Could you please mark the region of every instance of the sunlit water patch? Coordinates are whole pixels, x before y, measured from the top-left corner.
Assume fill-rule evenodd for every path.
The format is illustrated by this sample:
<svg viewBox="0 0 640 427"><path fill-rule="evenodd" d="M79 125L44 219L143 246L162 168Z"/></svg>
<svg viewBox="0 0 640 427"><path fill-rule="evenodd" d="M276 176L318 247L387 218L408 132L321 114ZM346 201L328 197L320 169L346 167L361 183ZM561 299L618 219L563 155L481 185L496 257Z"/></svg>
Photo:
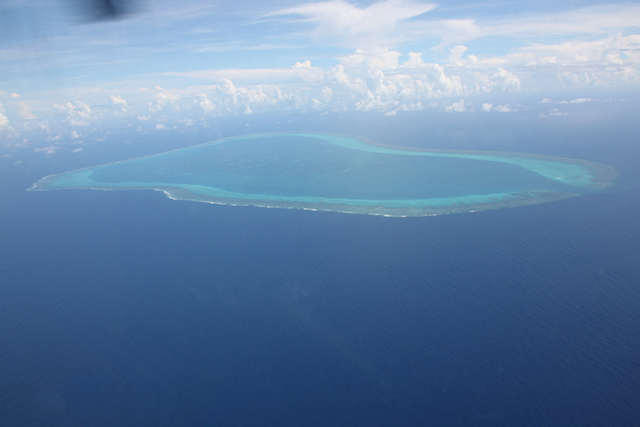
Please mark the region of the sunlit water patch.
<svg viewBox="0 0 640 427"><path fill-rule="evenodd" d="M395 216L425 216L510 207L547 202L600 191L613 185L618 174L611 168L597 163L573 159L515 153L425 150L386 146L365 139L347 136L311 133L283 133L250 135L230 138L165 153L48 176L35 183L30 190L75 189L117 190L148 189L163 191L169 198L223 204L306 209Z"/></svg>

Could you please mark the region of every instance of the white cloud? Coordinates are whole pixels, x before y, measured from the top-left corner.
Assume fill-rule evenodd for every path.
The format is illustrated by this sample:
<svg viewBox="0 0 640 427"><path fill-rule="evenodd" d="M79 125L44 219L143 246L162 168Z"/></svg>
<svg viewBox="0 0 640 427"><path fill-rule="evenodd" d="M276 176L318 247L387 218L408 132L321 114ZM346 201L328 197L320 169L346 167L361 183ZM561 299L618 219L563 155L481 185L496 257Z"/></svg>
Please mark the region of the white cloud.
<svg viewBox="0 0 640 427"><path fill-rule="evenodd" d="M56 151L60 149L60 147L59 146L51 145L51 146L39 148L34 148L34 151L37 152L44 152L44 154L51 155L55 153Z"/></svg>
<svg viewBox="0 0 640 427"><path fill-rule="evenodd" d="M584 34L606 34L614 30L619 30L627 28L637 28L640 21L640 5L628 3L626 4L611 4L580 8L575 8L562 12L530 14L517 17L503 18L489 22L487 26L483 26L483 34L511 36L522 35L561 35Z"/></svg>
<svg viewBox="0 0 640 427"><path fill-rule="evenodd" d="M48 120L45 119L37 124L38 128L39 128L46 132L47 134L50 133L50 128Z"/></svg>
<svg viewBox="0 0 640 427"><path fill-rule="evenodd" d="M592 35L605 35L637 28L640 21L640 5L631 3L621 4L611 4L580 8L571 8L561 12L515 14L494 18L466 18L428 19L412 19L434 9L437 5L399 0L380 1L363 8L345 1L337 0L304 4L270 13L269 17L302 17L289 20L291 24L311 24L307 34L317 42L353 48L370 48L376 46L392 46L405 41L423 40L428 37L441 39L441 44L437 47L451 46L486 37L532 38L551 38L561 36Z"/></svg>
<svg viewBox="0 0 640 427"><path fill-rule="evenodd" d="M462 43L482 37L486 31L483 27L477 24L471 19L447 19L443 20L436 20L423 23L424 27L416 30L418 32L424 32L424 35L432 35L440 38L442 42L437 48L446 45L450 45Z"/></svg>
<svg viewBox="0 0 640 427"><path fill-rule="evenodd" d="M578 98L571 100L553 101L552 99L548 98L543 98L543 100L539 102L542 103L547 103L568 104L578 104L582 103L591 102L595 100L591 98Z"/></svg>
<svg viewBox="0 0 640 427"><path fill-rule="evenodd" d="M165 89L159 86L155 86L156 93L148 104L149 109L151 112L155 112L159 111L164 108L164 106L168 104L172 104L181 97L174 91Z"/></svg>
<svg viewBox="0 0 640 427"><path fill-rule="evenodd" d="M424 108L425 101L444 97L472 95L519 90L521 84L518 76L499 66L470 67L466 65L444 65L423 62L421 53L410 52L404 61L399 60L403 56L400 52L384 48L374 48L370 50L357 49L354 53L338 58L339 64L327 70L312 66L310 61L298 62L290 68L265 70L208 70L171 74L197 78L217 78L214 84L171 91L175 96L176 108L191 109L195 104L207 114L250 113L276 109L305 111L309 110L338 111L401 111ZM457 50L462 54L467 48L461 47Z"/></svg>
<svg viewBox="0 0 640 427"><path fill-rule="evenodd" d="M216 108L214 102L210 99L206 93L202 93L198 95L200 99L200 102L196 101L199 105L204 111L205 113L209 113L215 110Z"/></svg>
<svg viewBox="0 0 640 427"><path fill-rule="evenodd" d="M340 63L346 67L351 69L364 70L375 70L386 71L398 69L402 66L399 62L399 58L403 55L399 52L383 47L378 47L370 50L357 49L353 54L347 55L339 58ZM412 62L406 66L415 68L420 67L424 65L419 57L415 57Z"/></svg>
<svg viewBox="0 0 640 427"><path fill-rule="evenodd" d="M466 56L458 55L455 64L470 69L484 70L499 67L505 72L514 73L507 70L517 70L517 77L522 83L529 79L537 85L543 84L549 88L600 86L610 87L615 86L636 85L640 83L640 35L631 35L627 36L610 36L597 40L586 41L574 40L556 44L535 44L517 49L516 51L502 56L485 57L481 58L472 54Z"/></svg>
<svg viewBox="0 0 640 427"><path fill-rule="evenodd" d="M525 39L530 37L543 38L551 38L559 36L596 35L605 35L637 28L640 21L640 5L627 3L604 5L582 8L572 8L563 12L540 13L529 13L504 17L486 19L482 18L474 19L466 18L456 19L426 20L411 23L414 39L430 36L439 38L442 42L438 47L449 46L487 37L504 37Z"/></svg>
<svg viewBox="0 0 640 427"><path fill-rule="evenodd" d="M30 108L26 102L20 101L18 104L19 107L18 114L22 119L27 120L31 120L36 119L36 116L32 113Z"/></svg>
<svg viewBox="0 0 640 427"><path fill-rule="evenodd" d="M83 151L83 148L81 147L73 149L70 151L73 153L77 153Z"/></svg>
<svg viewBox="0 0 640 427"><path fill-rule="evenodd" d="M591 98L579 98L572 100L568 101L566 100L560 101L557 103L562 104L577 104L582 103L591 102L594 100Z"/></svg>
<svg viewBox="0 0 640 427"><path fill-rule="evenodd" d="M271 16L283 16L287 15L302 16L303 21L315 24L311 36L318 42L350 47L369 48L376 46L391 45L402 41L407 38L406 31L402 31L408 19L421 15L435 8L436 4L421 3L402 0L386 0L374 3L368 7L360 8L343 0L335 0L322 2L308 3L281 10L271 14Z"/></svg>
<svg viewBox="0 0 640 427"><path fill-rule="evenodd" d="M551 116L562 116L567 115L570 113L566 111L562 111L556 108L556 109L549 110L548 115Z"/></svg>
<svg viewBox="0 0 640 427"><path fill-rule="evenodd" d="M449 113L456 112L462 112L466 111L465 103L464 99L458 100L460 101L445 106L444 110Z"/></svg>
<svg viewBox="0 0 640 427"><path fill-rule="evenodd" d="M28 146L29 144L29 142L27 138L23 138L22 141L12 143L8 143L3 146L6 148L24 148Z"/></svg>
<svg viewBox="0 0 640 427"><path fill-rule="evenodd" d="M389 114L424 108L437 99L439 108L454 108L452 103L475 95L545 88L547 97L557 88L599 86L637 86L640 82L640 4L631 3L579 8L568 5L566 12L489 14L487 9L442 7L441 15L428 0L342 0L297 2L287 0L276 4L282 9L268 15L274 3L261 3L231 20L225 5L216 15L202 15L189 5L198 24L186 27L193 43L186 44L183 34L168 32L171 43L163 43L171 52L160 47L155 58L165 64L174 52L186 47L180 69L191 71L166 73L200 80L187 85L166 86L175 79L136 75L137 70L122 68L127 80L117 87L115 74L110 84L81 87L69 87L70 91L50 88L42 99L58 100L53 109L67 125L65 130L52 120L47 132L68 135L71 129L96 123L100 119L148 119L143 128L153 128L157 122L168 128L189 125L178 120L190 118L200 125L203 116L270 111L376 111ZM273 52L279 61L300 50L311 37L319 43L349 47L352 51L327 66L327 50L312 51L308 57L294 58L288 66L254 69L225 68L227 54L203 67L219 67L215 69L193 70L191 64L204 62L189 53L225 43L237 53L234 63L254 63L254 59L269 61L268 57L255 58L249 49L290 49L287 53ZM6 131L10 124L19 131L39 125L20 120L36 120L31 108L41 117L51 117L51 102L36 101L35 96L1 92L8 113L0 112L0 128ZM89 27L73 31L78 48L74 61L83 60L83 67L101 67L87 55L100 42ZM482 111L507 111L516 108L487 97L496 104L482 104ZM52 48L61 70L80 64L65 62L72 57ZM422 46L426 55L393 47L408 41L417 41L411 47ZM550 108L572 103L590 102L590 98L561 101L543 100ZM137 49L141 40L134 33L125 44ZM132 50L120 51L126 64ZM64 92L74 94L74 98L55 98ZM238 24L256 24L250 31ZM206 4L207 13L220 6ZM215 24L226 20L229 25L217 28ZM173 118L164 122L158 118L165 114ZM467 103L462 105L467 112L475 107ZM107 98L112 108L102 108ZM71 52L76 45L65 44Z"/></svg>
<svg viewBox="0 0 640 427"><path fill-rule="evenodd" d="M89 126L89 121L93 119L92 111L89 105L81 101L75 101L74 103L68 102L65 104L53 104L53 107L60 112L67 115L65 119L72 126Z"/></svg>
<svg viewBox="0 0 640 427"><path fill-rule="evenodd" d="M111 104L114 105L118 105L127 106L127 101L120 96L116 95L110 95L109 98Z"/></svg>
<svg viewBox="0 0 640 427"><path fill-rule="evenodd" d="M9 128L9 120L7 116L3 114L6 112L1 103L0 104L0 129L7 128Z"/></svg>
<svg viewBox="0 0 640 427"><path fill-rule="evenodd" d="M70 134L70 138L73 139L78 139L83 137L86 135L79 134L76 130L72 130Z"/></svg>
<svg viewBox="0 0 640 427"><path fill-rule="evenodd" d="M411 52L408 59L403 64L398 61L400 53L383 49L377 49L370 52L360 51L341 59L341 64L329 71L324 80L329 82L333 92L332 103L352 101L359 110L383 110L406 104L413 104L436 98L477 94L519 89L520 81L515 75L500 68L485 72L464 67L445 67L438 64L422 62L421 54Z"/></svg>
<svg viewBox="0 0 640 427"><path fill-rule="evenodd" d="M468 49L466 46L462 45L458 45L450 49L449 63L456 65L463 65L463 62L461 60L463 55Z"/></svg>
<svg viewBox="0 0 640 427"><path fill-rule="evenodd" d="M496 107L495 107L494 111L506 113L507 112L511 112L516 111L508 104L504 104L506 105L499 105Z"/></svg>
<svg viewBox="0 0 640 427"><path fill-rule="evenodd" d="M16 137L20 135L10 126L8 117L4 114L5 110L2 103L0 103L0 135L4 135L6 137Z"/></svg>
<svg viewBox="0 0 640 427"><path fill-rule="evenodd" d="M438 106L452 112L473 110L473 106L460 101L476 95L534 89L545 87L550 89L580 86L615 86L640 84L640 35L603 34L600 39L592 36L550 44L534 43L502 55L488 56L474 54L479 45L450 44L448 55L442 55L439 63L426 61L420 52L404 52L384 47L362 47L336 59L335 66L320 67L303 58L289 67L253 69L211 69L165 73L171 76L179 76L212 82L206 85L197 80L193 86L175 88L156 86L147 81L137 89L100 89L91 93L92 99L89 103L79 102L54 105L55 109L64 114L66 122L73 126L87 126L93 119L109 117L136 117L140 120L154 120L146 126L152 128L158 123L167 128L189 125L179 120L203 115L249 114L267 111L377 111L391 115L411 109L423 109L436 99L451 98L450 103L438 101ZM406 11L388 18L397 32L407 28L414 29L416 23L427 27L434 22L445 22L448 28L456 29L452 34L467 34L467 38L487 35L485 25L469 20L432 21L423 19L406 20L413 15L408 10L420 11L415 3L400 1L379 2L367 7L357 7L342 1L306 4L286 10L289 17L297 14L304 17L303 22L314 21L318 28L331 24L323 13L328 10L343 10L349 15L335 20L357 20L384 7ZM513 106L484 103L481 111L502 112L516 111ZM111 104L128 108L98 109L93 112L89 105L98 104L107 97ZM541 103L558 104L591 102L591 98L560 101L544 98ZM519 30L504 20L499 22L503 32ZM169 109L175 118L169 121L159 120ZM554 23L546 29L550 34L560 28ZM530 18L515 17L510 22L523 22ZM361 35L366 33L368 27L363 24ZM21 117L32 117L27 114L26 109ZM4 115L5 127L9 119Z"/></svg>
<svg viewBox="0 0 640 427"><path fill-rule="evenodd" d="M238 86L229 79L224 78L213 84L202 87L198 87L199 92L197 104L207 113L225 114L226 113L236 113L251 114L257 111L266 111L279 107L283 108L292 107L292 103L296 106L296 101L293 96L284 89L276 85L267 84L263 85L256 85Z"/></svg>
<svg viewBox="0 0 640 427"><path fill-rule="evenodd" d="M625 36L617 35L589 41L573 40L557 44L535 44L521 48L516 52L503 57L506 63L524 66L545 66L549 67L558 66L566 67L571 66L608 66L620 67L640 64L640 35L633 35Z"/></svg>

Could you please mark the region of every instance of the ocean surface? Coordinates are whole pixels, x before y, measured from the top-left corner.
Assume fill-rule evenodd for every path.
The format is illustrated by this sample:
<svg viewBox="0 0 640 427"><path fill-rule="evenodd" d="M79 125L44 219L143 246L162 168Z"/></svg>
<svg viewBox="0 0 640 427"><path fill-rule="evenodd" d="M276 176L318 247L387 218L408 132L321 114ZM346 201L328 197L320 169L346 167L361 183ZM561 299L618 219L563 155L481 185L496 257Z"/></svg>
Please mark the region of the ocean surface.
<svg viewBox="0 0 640 427"><path fill-rule="evenodd" d="M6 168L0 195L0 426L581 426L634 426L640 418L640 190L623 182L617 191L525 207L422 218L396 218L298 210L227 206L170 200L157 191L78 191L28 192L24 190L43 175L78 168L71 160L47 165L34 162L10 177ZM581 147L585 157L622 167L632 164L631 149L592 148ZM542 149L550 154L572 156L574 148Z"/></svg>

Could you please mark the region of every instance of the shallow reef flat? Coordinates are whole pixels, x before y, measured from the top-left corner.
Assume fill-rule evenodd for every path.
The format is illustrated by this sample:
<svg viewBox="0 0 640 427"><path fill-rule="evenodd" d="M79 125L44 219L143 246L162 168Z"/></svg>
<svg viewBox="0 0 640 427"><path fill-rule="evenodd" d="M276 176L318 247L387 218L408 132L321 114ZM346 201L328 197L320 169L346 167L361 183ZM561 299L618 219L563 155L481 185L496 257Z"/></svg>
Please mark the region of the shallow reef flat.
<svg viewBox="0 0 640 427"><path fill-rule="evenodd" d="M169 198L221 204L303 209L392 216L426 216L512 207L553 201L601 191L613 185L618 177L616 171L609 166L584 160L504 152L483 152L415 149L382 145L368 139L349 136L318 133L275 133L238 136L169 152L48 176L35 183L29 190L80 189L113 190L151 189L164 192Z"/></svg>

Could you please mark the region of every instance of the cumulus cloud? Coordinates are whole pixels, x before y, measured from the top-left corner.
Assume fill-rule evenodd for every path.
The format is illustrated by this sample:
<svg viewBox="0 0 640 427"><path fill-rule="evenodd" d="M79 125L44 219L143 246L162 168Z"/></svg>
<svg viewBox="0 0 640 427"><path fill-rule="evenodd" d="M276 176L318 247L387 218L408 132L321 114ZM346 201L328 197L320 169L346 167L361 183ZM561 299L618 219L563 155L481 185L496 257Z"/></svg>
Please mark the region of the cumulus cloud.
<svg viewBox="0 0 640 427"><path fill-rule="evenodd" d="M164 108L164 106L168 104L172 104L181 97L174 91L165 89L159 86L155 86L156 93L148 104L149 109L151 112L155 112L159 111Z"/></svg>
<svg viewBox="0 0 640 427"><path fill-rule="evenodd" d="M382 110L444 97L472 95L484 93L519 90L520 82L516 75L500 68L485 71L463 67L447 67L434 63L425 63L419 53L410 52L406 61L402 63L398 60L401 55L397 52L384 49L377 49L369 52L360 50L353 54L340 59L340 64L329 71L325 77L333 90L332 103L340 102L348 108L349 101L359 110Z"/></svg>
<svg viewBox="0 0 640 427"><path fill-rule="evenodd" d="M578 99L570 100L565 100L557 102L560 104L576 104L590 102L594 100L591 98L576 98Z"/></svg>
<svg viewBox="0 0 640 427"><path fill-rule="evenodd" d="M322 68L303 58L289 67L268 69L212 69L166 74L202 80L211 80L211 84L176 88L144 87L117 95L104 94L113 105L129 106L127 99L136 101L130 112L123 108L100 112L100 117L128 115L142 120L153 120L166 128L188 125L182 119L199 115L249 114L268 111L375 111L390 115L405 111L425 108L436 99L451 98L447 101L436 104L450 112L474 111L473 106L465 103L463 98L479 95L524 90L545 86L549 88L586 85L601 86L640 83L637 70L640 65L640 36L607 35L600 39L568 41L551 45L533 44L500 56L475 56L467 46L457 44L450 48L448 56L439 63L424 60L421 52L404 53L384 47L357 48L350 54L336 58L336 65ZM65 121L74 126L86 126L96 115L86 103L78 102L54 105L55 109L66 115ZM487 112L509 112L517 110L513 106L484 103L480 110ZM575 104L594 101L590 98L561 101L544 98L540 103ZM159 120L169 108L176 119ZM551 82L557 86L547 86Z"/></svg>
<svg viewBox="0 0 640 427"><path fill-rule="evenodd" d="M427 101L439 98L519 90L521 83L517 75L499 66L470 67L464 64L444 65L424 62L420 53L410 52L405 56L401 53L387 48L373 48L369 50L356 49L354 53L337 58L338 64L326 70L312 66L310 61L298 62L290 68L269 70L207 70L184 73L185 77L216 78L215 83L174 92L176 104L181 96L189 102L182 106L187 109L195 105L208 114L244 113L248 114L276 109L304 111L310 110L333 111L404 111L412 109L422 109ZM467 48L458 48L462 54Z"/></svg>
<svg viewBox="0 0 640 427"><path fill-rule="evenodd" d="M451 9L442 12L448 19L441 19L430 12L437 6L417 0L372 0L363 3L352 0L310 0L272 13L259 24L280 30L261 32L259 42L236 33L238 40L229 41L241 51L249 45L262 49L282 45L280 37L312 38L319 43L348 47L352 53L336 58L334 64L321 66L305 57L293 59L290 66L258 69L208 69L166 74L196 79L194 86L164 87L153 85L176 79L145 80L137 90L130 88L131 79L120 88L113 86L74 88L73 94L84 101L60 101L52 107L67 123L66 130L47 123L45 131L69 136L71 129L92 124L103 118L138 118L145 129L153 129L156 123L168 128L188 125L187 118L201 125L203 116L231 114L250 114L266 111L374 111L390 115L413 109L425 108L436 99L439 109L474 111L474 106L460 101L474 96L546 87L548 97L555 88L638 85L640 81L640 4L631 3L567 9L561 12L499 15L470 12L466 16L455 15L458 11ZM10 124L17 129L35 129L39 124L19 121L36 119L29 105L41 116L51 116L42 103L27 104L18 94L0 92L8 112L0 111L0 126L5 136ZM546 98L542 102L551 108L594 101L589 97L563 101ZM485 103L478 109L487 112L515 111L515 106L498 104L494 97L488 98L496 104ZM430 53L408 52L396 47L407 41L419 41L411 46L424 46ZM100 108L107 98L112 108ZM196 50L203 46L195 42L189 47ZM324 56L316 51L311 58ZM207 18L198 15L199 24Z"/></svg>
<svg viewBox="0 0 640 427"><path fill-rule="evenodd" d="M72 126L89 126L89 121L93 119L92 111L89 105L81 101L75 101L74 103L68 102L65 104L53 104L53 108L66 115L65 120Z"/></svg>
<svg viewBox="0 0 640 427"><path fill-rule="evenodd" d="M456 65L463 65L462 58L463 54L469 49L465 46L463 45L459 45L450 49L450 53L449 60L450 63Z"/></svg>
<svg viewBox="0 0 640 427"><path fill-rule="evenodd" d="M25 120L31 120L36 119L36 117L32 112L29 106L26 102L20 101L18 104L19 109L18 112L18 116Z"/></svg>
<svg viewBox="0 0 640 427"><path fill-rule="evenodd" d="M209 113L215 110L216 108L214 102L210 99L206 93L202 93L197 96L200 98L200 101L196 101L200 107L204 110L205 113Z"/></svg>
<svg viewBox="0 0 640 427"><path fill-rule="evenodd" d="M480 58L471 54L466 46L458 45L450 49L449 57L443 63L425 62L420 52L403 53L387 48L356 49L353 53L337 58L337 64L328 68L315 67L309 60L301 60L286 68L262 69L228 69L206 70L169 74L198 79L210 79L214 83L181 88L139 88L135 97L145 96L149 112L141 115L139 108L127 113L143 121L156 118L169 106L184 119L198 111L207 115L242 114L270 111L377 111L392 115L407 110L424 108L436 99L453 98L451 102L438 104L450 112L469 111L472 107L464 103L463 97L502 92L510 92L531 88L529 80L532 74L550 71L549 78L557 83L568 78L565 74L581 69L583 73L590 68L564 66L571 61L581 61L582 56L573 57L568 53L562 57L556 55L555 62L545 58L546 64L543 68L538 57L527 55L535 49L548 51L551 47L529 46L504 56ZM58 110L65 113L70 124L87 124L92 114L88 105L76 102L55 106ZM480 110L488 112L510 112L516 109L510 105L496 105L485 103ZM107 95L113 105L129 105L122 95ZM618 47L633 48L631 36L618 37ZM170 123L161 120L156 122L167 128L187 125L177 119ZM577 98L566 103L590 102L591 98ZM541 103L564 103L546 98ZM554 47L557 52L563 50L566 46L562 44ZM633 55L622 55L623 61L629 61ZM591 41L595 46L601 42Z"/></svg>
<svg viewBox="0 0 640 427"><path fill-rule="evenodd" d="M29 144L29 142L27 138L23 138L21 141L10 143L5 144L4 147L7 148L24 148L28 146Z"/></svg>
<svg viewBox="0 0 640 427"><path fill-rule="evenodd" d="M568 104L578 104L595 101L591 98L577 98L572 100L568 100L554 101L552 99L548 98L543 98L543 100L539 102L542 103L547 103Z"/></svg>
<svg viewBox="0 0 640 427"><path fill-rule="evenodd" d="M109 98L111 104L114 105L118 105L127 106L127 101L120 96L116 95L110 95Z"/></svg>
<svg viewBox="0 0 640 427"><path fill-rule="evenodd" d="M445 106L444 110L449 113L456 112L462 112L466 111L465 103L464 99L458 100L460 101Z"/></svg>
<svg viewBox="0 0 640 427"><path fill-rule="evenodd" d="M562 111L556 108L556 109L549 110L548 113L549 116L562 116L567 115L570 113L566 111Z"/></svg>
<svg viewBox="0 0 640 427"><path fill-rule="evenodd" d="M55 153L56 151L60 149L60 147L59 146L51 145L52 146L38 148L34 148L34 151L37 152L43 152L44 154L51 155Z"/></svg>
<svg viewBox="0 0 640 427"><path fill-rule="evenodd" d="M279 107L284 108L291 107L296 104L293 95L276 85L271 84L239 86L229 79L224 78L213 84L201 88L202 90L198 97L197 103L206 113L210 113L214 112L219 114L230 113L236 113L251 114L257 111L267 111ZM300 98L296 99L301 102Z"/></svg>
<svg viewBox="0 0 640 427"><path fill-rule="evenodd" d="M571 9L559 12L518 15L497 18L429 19L429 15L417 19L411 19L433 9L434 5L413 3L402 1L381 1L364 8L342 1L331 1L305 4L279 11L272 15L301 17L302 21L314 24L313 34L319 42L366 49L370 51L376 46L387 46L402 40L417 40L435 36L443 42L434 49L449 46L449 65L480 69L501 68L501 73L512 73L517 68L520 82L528 74L546 75L548 80L565 87L606 86L625 84L638 84L640 80L640 35L636 34L640 17L640 4L615 4ZM479 56L470 54L464 42L487 37L504 37L526 40L535 37L537 41L500 56ZM387 58L377 59L394 61L390 53ZM558 37L565 37L565 41L558 43Z"/></svg>
<svg viewBox="0 0 640 427"><path fill-rule="evenodd" d="M498 105L497 108L496 106L494 111L506 113L507 112L511 112L516 111L508 104L505 105Z"/></svg>
<svg viewBox="0 0 640 427"><path fill-rule="evenodd" d="M627 36L612 36L590 41L574 40L556 44L535 44L520 48L514 52L501 56L479 58L473 54L461 59L465 66L481 68L493 66L499 66L505 69L518 69L520 76L533 75L544 78L546 76L548 82L554 81L565 87L606 86L637 85L640 81L640 35L631 35Z"/></svg>
<svg viewBox="0 0 640 427"><path fill-rule="evenodd" d="M1 103L0 104L0 129L7 128L9 128L9 120L7 116L3 114L6 112Z"/></svg>
<svg viewBox="0 0 640 427"><path fill-rule="evenodd" d="M557 65L566 66L579 65L583 67L591 65L601 65L620 66L640 63L640 35L631 35L625 36L617 35L589 41L575 40L554 44L536 44L520 48L519 51L504 58L510 62L528 66L550 66Z"/></svg>
<svg viewBox="0 0 640 427"><path fill-rule="evenodd" d="M20 135L11 127L9 123L9 119L4 113L6 112L4 108L2 103L0 103L0 135L8 137L16 137Z"/></svg>

